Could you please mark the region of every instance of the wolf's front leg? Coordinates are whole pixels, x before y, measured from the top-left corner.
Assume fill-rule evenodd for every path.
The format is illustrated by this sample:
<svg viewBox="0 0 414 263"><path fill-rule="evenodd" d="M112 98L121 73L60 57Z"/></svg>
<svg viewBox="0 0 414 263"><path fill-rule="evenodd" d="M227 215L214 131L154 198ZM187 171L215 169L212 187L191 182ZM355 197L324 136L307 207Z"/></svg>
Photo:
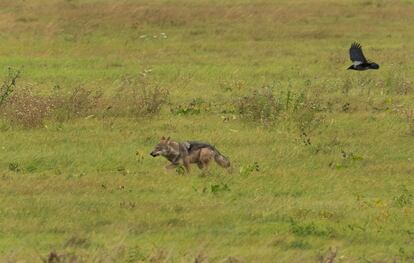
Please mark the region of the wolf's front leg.
<svg viewBox="0 0 414 263"><path fill-rule="evenodd" d="M166 171L167 170L174 169L180 164L171 163L165 166Z"/></svg>
<svg viewBox="0 0 414 263"><path fill-rule="evenodd" d="M187 173L190 173L190 160L188 156L187 156L183 158L183 165Z"/></svg>

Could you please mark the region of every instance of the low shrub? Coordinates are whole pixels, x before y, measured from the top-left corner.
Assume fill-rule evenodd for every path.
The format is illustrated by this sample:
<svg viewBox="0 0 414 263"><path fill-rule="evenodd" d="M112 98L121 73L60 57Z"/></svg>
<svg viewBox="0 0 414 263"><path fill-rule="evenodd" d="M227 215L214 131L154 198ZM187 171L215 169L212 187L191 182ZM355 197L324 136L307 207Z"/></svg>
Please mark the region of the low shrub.
<svg viewBox="0 0 414 263"><path fill-rule="evenodd" d="M26 128L33 128L37 127L42 126L45 120L51 113L55 106L52 99L49 97L40 96L33 93L31 89L27 88L21 88L14 91L3 103L0 107L0 111L3 118L4 118L12 124Z"/></svg>

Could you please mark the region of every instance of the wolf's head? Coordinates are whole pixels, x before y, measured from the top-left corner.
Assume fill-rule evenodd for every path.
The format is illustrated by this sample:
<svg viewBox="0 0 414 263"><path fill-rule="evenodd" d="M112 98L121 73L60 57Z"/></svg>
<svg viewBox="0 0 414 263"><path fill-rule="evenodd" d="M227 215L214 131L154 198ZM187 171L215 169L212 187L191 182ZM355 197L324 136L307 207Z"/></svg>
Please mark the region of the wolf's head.
<svg viewBox="0 0 414 263"><path fill-rule="evenodd" d="M170 141L170 137L166 138L163 136L160 141L151 152L150 155L154 157L161 155L161 156L165 156L169 153L170 149L169 143Z"/></svg>

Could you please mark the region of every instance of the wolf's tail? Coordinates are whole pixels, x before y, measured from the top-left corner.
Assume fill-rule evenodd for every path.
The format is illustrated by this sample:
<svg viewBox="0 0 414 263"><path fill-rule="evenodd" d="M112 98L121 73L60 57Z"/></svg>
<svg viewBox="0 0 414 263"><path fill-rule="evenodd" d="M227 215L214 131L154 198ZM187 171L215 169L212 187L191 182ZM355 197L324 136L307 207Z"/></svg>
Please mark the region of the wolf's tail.
<svg viewBox="0 0 414 263"><path fill-rule="evenodd" d="M217 164L224 168L229 168L231 166L230 161L228 158L223 155L216 149L214 149L215 153L215 154L214 158Z"/></svg>

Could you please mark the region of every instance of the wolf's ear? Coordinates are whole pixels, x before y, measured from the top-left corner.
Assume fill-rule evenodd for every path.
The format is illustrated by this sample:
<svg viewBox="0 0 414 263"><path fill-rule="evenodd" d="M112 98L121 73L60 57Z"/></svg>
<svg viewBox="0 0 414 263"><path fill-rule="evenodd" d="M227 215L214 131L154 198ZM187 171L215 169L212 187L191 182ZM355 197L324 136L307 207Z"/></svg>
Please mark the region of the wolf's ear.
<svg viewBox="0 0 414 263"><path fill-rule="evenodd" d="M162 135L161 140L165 140L165 137L163 136Z"/></svg>
<svg viewBox="0 0 414 263"><path fill-rule="evenodd" d="M168 138L165 139L168 141L170 140L170 135Z"/></svg>

